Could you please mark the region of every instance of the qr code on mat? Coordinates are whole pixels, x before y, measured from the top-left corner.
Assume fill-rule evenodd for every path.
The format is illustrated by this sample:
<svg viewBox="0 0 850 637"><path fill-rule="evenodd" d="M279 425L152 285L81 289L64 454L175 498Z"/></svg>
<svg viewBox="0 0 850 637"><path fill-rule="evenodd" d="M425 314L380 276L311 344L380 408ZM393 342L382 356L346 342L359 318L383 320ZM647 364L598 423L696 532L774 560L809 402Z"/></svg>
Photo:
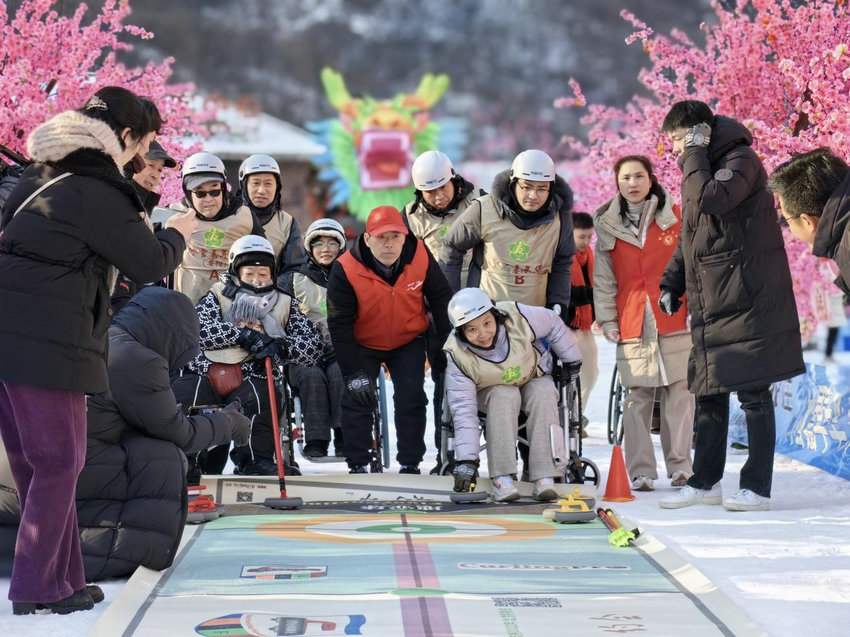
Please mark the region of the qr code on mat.
<svg viewBox="0 0 850 637"><path fill-rule="evenodd" d="M496 607L534 607L561 608L561 603L557 598L549 597L495 597L493 600Z"/></svg>

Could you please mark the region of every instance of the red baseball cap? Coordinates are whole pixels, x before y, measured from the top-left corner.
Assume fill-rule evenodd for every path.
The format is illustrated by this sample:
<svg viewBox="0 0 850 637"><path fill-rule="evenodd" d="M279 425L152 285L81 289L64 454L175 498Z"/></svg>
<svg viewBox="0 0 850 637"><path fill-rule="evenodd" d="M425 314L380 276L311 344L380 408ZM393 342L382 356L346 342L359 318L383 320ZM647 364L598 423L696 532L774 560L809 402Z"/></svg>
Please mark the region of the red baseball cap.
<svg viewBox="0 0 850 637"><path fill-rule="evenodd" d="M399 210L392 206L386 205L372 209L368 217L366 227L366 232L372 236L377 236L389 232L398 232L407 235L408 230L403 221Z"/></svg>

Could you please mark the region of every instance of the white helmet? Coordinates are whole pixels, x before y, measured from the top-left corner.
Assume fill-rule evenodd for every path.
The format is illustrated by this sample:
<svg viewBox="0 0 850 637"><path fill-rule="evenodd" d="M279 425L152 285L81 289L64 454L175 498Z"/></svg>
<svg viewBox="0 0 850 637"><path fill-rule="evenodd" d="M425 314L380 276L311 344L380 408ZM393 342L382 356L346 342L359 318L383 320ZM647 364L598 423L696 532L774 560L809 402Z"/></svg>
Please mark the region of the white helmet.
<svg viewBox="0 0 850 637"><path fill-rule="evenodd" d="M256 235L245 235L236 240L231 247L228 255L229 273L238 279L239 268L245 265L261 265L270 266L273 278L276 273L276 257L273 246L266 238Z"/></svg>
<svg viewBox="0 0 850 637"><path fill-rule="evenodd" d="M182 174L182 178L184 190L189 191L194 189L210 181L223 181L226 185L227 177L225 167L221 159L215 155L207 152L199 152L188 157L183 164Z"/></svg>
<svg viewBox="0 0 850 637"><path fill-rule="evenodd" d="M423 153L417 157L412 166L412 179L416 189L422 191L430 191L439 188L449 181L455 174L451 160L443 152L432 150Z"/></svg>
<svg viewBox="0 0 850 637"><path fill-rule="evenodd" d="M279 166L275 159L268 155L264 154L255 154L248 157L241 163L238 174L239 182L242 183L244 178L252 174L265 173L270 173L277 176L278 184L281 180L281 174Z"/></svg>
<svg viewBox="0 0 850 637"><path fill-rule="evenodd" d="M522 152L516 156L512 163L510 175L510 179L525 179L531 181L546 181L551 182L555 181L555 166L553 161L549 155L542 151L534 149L530 149Z"/></svg>
<svg viewBox="0 0 850 637"><path fill-rule="evenodd" d="M344 251L346 243L344 227L335 220L328 218L324 218L315 221L308 227L304 236L303 245L308 254L311 254L310 244L316 237L323 236L332 236L336 238L340 244L340 252Z"/></svg>
<svg viewBox="0 0 850 637"><path fill-rule="evenodd" d="M495 308L493 301L486 292L477 287L463 288L453 295L448 305L447 311L450 322L454 328L458 328L478 317Z"/></svg>

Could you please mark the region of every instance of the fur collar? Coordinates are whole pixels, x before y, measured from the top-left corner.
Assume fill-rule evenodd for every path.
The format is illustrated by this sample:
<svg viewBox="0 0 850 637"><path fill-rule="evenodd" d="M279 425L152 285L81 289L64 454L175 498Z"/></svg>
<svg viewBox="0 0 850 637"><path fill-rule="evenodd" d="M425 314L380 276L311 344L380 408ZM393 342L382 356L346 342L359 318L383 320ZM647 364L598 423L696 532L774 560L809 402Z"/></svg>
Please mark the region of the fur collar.
<svg viewBox="0 0 850 637"><path fill-rule="evenodd" d="M73 152L83 149L89 149L99 151L112 159L119 174L123 168L119 162L123 151L117 135L106 123L87 116L77 111L65 111L43 123L32 132L27 141L27 150L31 158L37 161L48 163L60 162Z"/></svg>

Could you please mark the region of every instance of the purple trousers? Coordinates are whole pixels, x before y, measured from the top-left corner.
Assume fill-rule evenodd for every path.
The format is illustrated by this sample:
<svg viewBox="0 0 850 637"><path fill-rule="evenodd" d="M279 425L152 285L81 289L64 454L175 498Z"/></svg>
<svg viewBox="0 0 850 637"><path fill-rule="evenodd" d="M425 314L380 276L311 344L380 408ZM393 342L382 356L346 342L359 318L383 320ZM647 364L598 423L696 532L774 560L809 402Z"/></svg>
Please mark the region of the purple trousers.
<svg viewBox="0 0 850 637"><path fill-rule="evenodd" d="M85 461L86 443L86 406L84 393L17 384L0 381L0 430L20 500L21 518L8 597L15 602L56 602L85 587L85 583L75 502L77 480Z"/></svg>

